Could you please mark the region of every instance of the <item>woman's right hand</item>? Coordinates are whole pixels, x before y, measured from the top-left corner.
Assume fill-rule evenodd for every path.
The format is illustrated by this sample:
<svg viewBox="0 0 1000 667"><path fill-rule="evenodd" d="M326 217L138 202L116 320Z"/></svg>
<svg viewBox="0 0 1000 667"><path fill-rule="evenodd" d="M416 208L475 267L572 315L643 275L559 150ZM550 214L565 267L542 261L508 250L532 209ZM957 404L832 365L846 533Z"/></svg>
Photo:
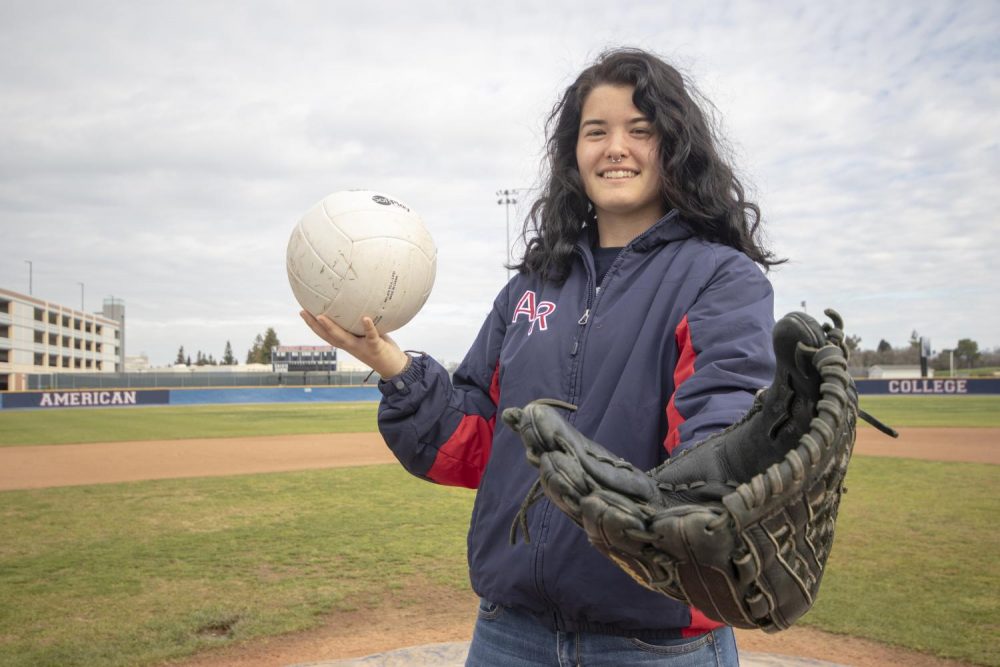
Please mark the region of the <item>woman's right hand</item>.
<svg viewBox="0 0 1000 667"><path fill-rule="evenodd" d="M371 368L383 378L387 378L397 375L405 368L408 357L388 335L380 335L370 317L362 317L364 335L358 336L348 331L323 314L317 317L304 310L299 313L309 327L321 338L330 344L350 354Z"/></svg>

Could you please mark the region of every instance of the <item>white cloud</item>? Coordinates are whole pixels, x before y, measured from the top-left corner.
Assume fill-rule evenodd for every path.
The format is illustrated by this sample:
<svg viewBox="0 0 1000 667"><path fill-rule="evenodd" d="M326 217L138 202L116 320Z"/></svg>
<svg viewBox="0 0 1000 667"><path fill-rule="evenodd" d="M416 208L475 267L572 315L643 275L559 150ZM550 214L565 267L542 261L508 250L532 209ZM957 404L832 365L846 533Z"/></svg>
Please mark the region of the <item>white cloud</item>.
<svg viewBox="0 0 1000 667"><path fill-rule="evenodd" d="M239 357L265 327L274 325L284 342L312 342L284 280L284 245L297 217L329 192L350 187L382 188L421 212L440 246L438 282L425 310L396 336L401 344L459 360L506 277L504 211L494 200L495 189L535 185L545 114L577 71L606 46L625 43L651 48L683 66L714 103L741 171L759 199L775 250L794 261L773 272L779 314L806 300L810 311L836 306L867 345L884 338L901 345L915 328L943 348L966 336L986 347L1000 346L1000 309L990 288L999 277L992 243L1000 195L992 182L1000 169L996 32L1000 15L994 2L845 3L837 8L797 3L633 3L628 8L585 2L475 4L370 2L223 3L16 3L0 10L0 286L27 291L27 260L33 261L35 295L76 306L83 281L90 310L106 295L125 299L129 320L128 353L148 352L158 364L171 361L179 345L219 356L228 339ZM529 200L523 195L511 224L514 239Z"/></svg>

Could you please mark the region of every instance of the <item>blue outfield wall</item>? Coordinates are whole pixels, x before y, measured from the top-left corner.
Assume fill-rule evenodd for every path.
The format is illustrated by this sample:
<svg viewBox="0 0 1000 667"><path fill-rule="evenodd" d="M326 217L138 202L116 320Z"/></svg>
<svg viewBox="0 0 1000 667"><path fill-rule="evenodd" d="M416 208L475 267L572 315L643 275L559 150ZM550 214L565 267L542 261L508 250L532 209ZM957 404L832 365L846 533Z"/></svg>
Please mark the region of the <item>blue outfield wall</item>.
<svg viewBox="0 0 1000 667"><path fill-rule="evenodd" d="M376 386L352 386L348 387L278 387L199 389L109 389L89 390L13 392L0 393L0 408L10 409L25 408L43 408L129 407L134 406L278 403L331 402L378 402L382 396Z"/></svg>
<svg viewBox="0 0 1000 667"><path fill-rule="evenodd" d="M174 405L256 403L344 402L380 401L382 393L374 386L351 387L273 387L226 389L185 389L171 390L169 404Z"/></svg>

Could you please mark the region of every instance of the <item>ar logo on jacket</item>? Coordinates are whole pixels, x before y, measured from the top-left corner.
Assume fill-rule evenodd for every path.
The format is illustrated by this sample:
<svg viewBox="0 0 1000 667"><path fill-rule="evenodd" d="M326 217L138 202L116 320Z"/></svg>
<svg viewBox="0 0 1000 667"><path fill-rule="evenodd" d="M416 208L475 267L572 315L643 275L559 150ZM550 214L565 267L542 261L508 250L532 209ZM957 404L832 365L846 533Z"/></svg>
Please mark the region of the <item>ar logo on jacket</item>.
<svg viewBox="0 0 1000 667"><path fill-rule="evenodd" d="M536 324L538 324L540 330L547 331L547 323L546 318L554 312L556 308L556 304L548 301L537 301L537 295L531 290L527 290L520 299L513 314L512 324L517 322L519 315L526 315L531 324L527 335L531 335Z"/></svg>

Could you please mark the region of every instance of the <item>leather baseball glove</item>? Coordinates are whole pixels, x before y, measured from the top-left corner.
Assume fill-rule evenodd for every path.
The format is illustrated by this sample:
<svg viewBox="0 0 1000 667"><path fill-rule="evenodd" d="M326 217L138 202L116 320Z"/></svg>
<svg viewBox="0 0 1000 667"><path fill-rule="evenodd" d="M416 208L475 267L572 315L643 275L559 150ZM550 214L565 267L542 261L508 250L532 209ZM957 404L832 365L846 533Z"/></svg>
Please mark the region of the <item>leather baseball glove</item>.
<svg viewBox="0 0 1000 667"><path fill-rule="evenodd" d="M858 410L856 387L847 372L847 353L839 314L826 310L834 325L821 325L804 313L791 313L777 322L772 335L777 365L774 383L758 393L751 409L741 421L699 443L651 471L645 473L580 434L556 409L574 407L557 401L541 400L503 412L503 420L523 438L529 460L541 474L511 529L512 542L520 524L529 540L525 514L542 493L586 531L590 543L644 586L695 607L710 618L732 626L777 631L789 627L813 605L833 542L834 529L859 415L893 437L895 432Z"/></svg>

